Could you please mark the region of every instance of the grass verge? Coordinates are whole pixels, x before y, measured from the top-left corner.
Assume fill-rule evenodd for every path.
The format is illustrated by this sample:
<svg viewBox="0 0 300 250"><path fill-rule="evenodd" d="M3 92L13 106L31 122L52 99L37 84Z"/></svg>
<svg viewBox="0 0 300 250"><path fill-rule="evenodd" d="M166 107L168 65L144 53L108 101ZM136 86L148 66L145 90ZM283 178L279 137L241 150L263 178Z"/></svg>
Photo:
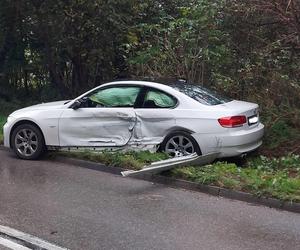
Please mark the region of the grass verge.
<svg viewBox="0 0 300 250"><path fill-rule="evenodd" d="M221 187L250 193L260 197L271 197L287 201L300 201L300 159L299 155L289 155L291 156L270 159L262 156L257 158L249 159L248 163L243 167L239 167L235 164L232 163L220 162L202 167L187 167L179 169L175 169L171 171L171 176L188 180L198 183L217 186Z"/></svg>
<svg viewBox="0 0 300 250"><path fill-rule="evenodd" d="M175 178L187 180L200 184L211 185L230 189L250 193L259 197L271 197L286 201L300 202L300 156L296 155L290 155L286 157L276 158L258 157L249 159L245 166L240 167L233 163L219 162L201 167L189 167L177 168L167 172L167 175ZM130 169L138 170L143 166L152 162L169 158L165 154L161 153L138 152L118 153L105 152L101 153L93 153L85 152L83 153L59 153L62 155L70 157L98 162L111 166L115 166Z"/></svg>
<svg viewBox="0 0 300 250"><path fill-rule="evenodd" d="M105 151L101 152L90 152L86 151L84 152L59 152L58 155L70 157L80 159L101 163L108 166L118 167L123 168L136 170L140 170L144 166L153 162L168 159L168 156L164 153L151 153L147 151L137 152L109 152Z"/></svg>

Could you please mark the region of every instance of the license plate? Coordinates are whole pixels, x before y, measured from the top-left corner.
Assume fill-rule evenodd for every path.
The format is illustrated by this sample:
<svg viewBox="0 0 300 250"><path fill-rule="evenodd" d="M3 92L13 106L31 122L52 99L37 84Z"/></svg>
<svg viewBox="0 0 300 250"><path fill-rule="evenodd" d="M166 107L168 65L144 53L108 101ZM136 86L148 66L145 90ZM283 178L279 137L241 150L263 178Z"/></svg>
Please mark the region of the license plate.
<svg viewBox="0 0 300 250"><path fill-rule="evenodd" d="M259 120L258 115L255 115L248 118L248 123L250 126L258 123Z"/></svg>

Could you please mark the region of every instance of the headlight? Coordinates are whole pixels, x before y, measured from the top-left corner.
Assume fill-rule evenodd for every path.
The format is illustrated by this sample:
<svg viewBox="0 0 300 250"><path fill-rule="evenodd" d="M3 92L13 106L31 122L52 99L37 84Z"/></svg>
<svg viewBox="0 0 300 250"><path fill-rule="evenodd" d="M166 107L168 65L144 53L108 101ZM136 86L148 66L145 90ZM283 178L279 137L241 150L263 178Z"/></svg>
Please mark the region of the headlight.
<svg viewBox="0 0 300 250"><path fill-rule="evenodd" d="M7 123L9 123L13 121L14 119L14 117L10 116L8 116L7 121Z"/></svg>

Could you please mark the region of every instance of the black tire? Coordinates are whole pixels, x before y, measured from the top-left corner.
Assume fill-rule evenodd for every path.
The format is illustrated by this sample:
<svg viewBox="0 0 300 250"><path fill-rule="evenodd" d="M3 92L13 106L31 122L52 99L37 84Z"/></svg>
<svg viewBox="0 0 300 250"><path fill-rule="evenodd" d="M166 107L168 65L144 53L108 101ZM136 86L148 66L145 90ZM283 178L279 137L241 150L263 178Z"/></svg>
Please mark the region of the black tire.
<svg viewBox="0 0 300 250"><path fill-rule="evenodd" d="M172 156L175 157L177 157L194 153L197 153L198 155L202 155L202 153L198 144L194 138L188 133L184 131L175 131L166 136L160 147L160 150L167 153ZM184 142L188 143L188 140L192 145L193 150L189 149L188 152L182 152L182 155L175 153L175 155L172 153L168 151L169 143L171 139L175 139L180 137L183 137L183 143L184 145ZM175 150L175 145L174 148Z"/></svg>
<svg viewBox="0 0 300 250"><path fill-rule="evenodd" d="M11 141L12 147L17 156L22 159L27 160L35 160L37 159L46 151L45 142L43 135L39 128L34 125L30 124L21 124L14 129L12 134Z"/></svg>

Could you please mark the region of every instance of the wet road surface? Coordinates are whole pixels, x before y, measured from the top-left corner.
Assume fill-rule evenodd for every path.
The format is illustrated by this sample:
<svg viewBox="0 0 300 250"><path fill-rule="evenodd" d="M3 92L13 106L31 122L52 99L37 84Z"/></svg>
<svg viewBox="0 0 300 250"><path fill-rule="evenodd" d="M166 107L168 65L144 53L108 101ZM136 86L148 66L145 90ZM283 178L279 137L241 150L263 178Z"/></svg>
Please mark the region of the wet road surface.
<svg viewBox="0 0 300 250"><path fill-rule="evenodd" d="M277 249L300 250L300 215L292 213L211 196L205 194L183 190L170 188L144 181L121 177L102 172L50 161L24 161L16 159L10 152L0 150L0 225L11 227L36 236L48 241L70 249L198 249L226 249L230 250L251 249L273 250Z"/></svg>

